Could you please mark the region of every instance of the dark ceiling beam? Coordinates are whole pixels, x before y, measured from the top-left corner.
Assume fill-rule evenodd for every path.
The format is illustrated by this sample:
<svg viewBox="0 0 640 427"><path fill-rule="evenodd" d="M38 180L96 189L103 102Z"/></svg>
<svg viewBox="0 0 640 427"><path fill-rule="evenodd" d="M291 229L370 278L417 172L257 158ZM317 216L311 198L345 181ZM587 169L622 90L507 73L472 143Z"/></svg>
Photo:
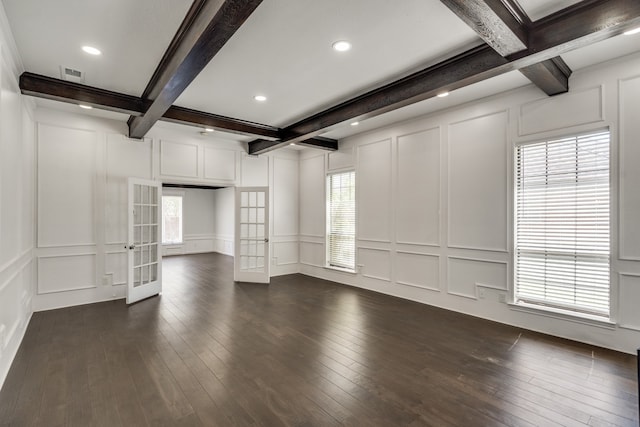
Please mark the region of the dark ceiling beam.
<svg viewBox="0 0 640 427"><path fill-rule="evenodd" d="M559 55L623 33L640 25L640 0L586 0L532 24L529 34L529 45L527 49L504 58L487 44L475 48L428 68L349 100L286 127L282 130L283 140L270 144L282 146L286 143L296 142L316 136L339 124L352 120L363 120L433 97L443 91L449 91L463 87L515 70L520 69L554 58Z"/></svg>
<svg viewBox="0 0 640 427"><path fill-rule="evenodd" d="M569 78L572 72L571 68L566 63L559 55L557 57L535 64L522 68L519 71L539 88L544 91L547 95L551 96L568 92L569 88Z"/></svg>
<svg viewBox="0 0 640 427"><path fill-rule="evenodd" d="M199 111L176 106L172 106L166 111L161 120L176 123L188 125L196 125L233 133L259 136L267 139L274 140L280 138L280 129L276 127L223 116Z"/></svg>
<svg viewBox="0 0 640 427"><path fill-rule="evenodd" d="M330 151L336 151L338 148L338 140L322 137L314 137L298 142L297 145Z"/></svg>
<svg viewBox="0 0 640 427"><path fill-rule="evenodd" d="M258 155L294 144L290 142L275 141L271 141L260 139L259 140L251 141L248 147L248 153L251 155ZM319 137L315 137L294 143L297 145L330 151L336 151L338 148L338 141L334 139Z"/></svg>
<svg viewBox="0 0 640 427"><path fill-rule="evenodd" d="M83 104L108 110L133 115L140 115L145 110L143 101L139 98L89 86L35 74L34 73L24 72L19 79L19 85L22 94L42 98L76 104Z"/></svg>
<svg viewBox="0 0 640 427"><path fill-rule="evenodd" d="M526 49L528 36L526 27L501 0L440 0L471 28L490 46L503 56L507 56Z"/></svg>
<svg viewBox="0 0 640 427"><path fill-rule="evenodd" d="M145 90L143 99L150 99L152 103L142 116L132 116L129 120L129 136L133 138L142 138L165 113L189 85L226 43L260 4L263 0L195 0Z"/></svg>
<svg viewBox="0 0 640 427"><path fill-rule="evenodd" d="M169 183L163 182L162 185L163 188L176 188L191 189L214 190L220 189L226 187L201 185L189 184Z"/></svg>
<svg viewBox="0 0 640 427"><path fill-rule="evenodd" d="M528 48L529 31L533 24L519 4L512 0L440 0L465 22L490 46L503 56L508 56ZM559 56L539 63L520 69L523 74L548 95L554 95L567 92L569 87L569 78L571 74L571 69Z"/></svg>
<svg viewBox="0 0 640 427"><path fill-rule="evenodd" d="M80 103L90 105L94 107L123 113L136 116L143 114L146 108L143 100L137 97L44 76L26 72L20 76L19 83L22 94L53 100L76 104ZM275 127L222 116L175 106L171 106L160 120L182 124L203 127L211 127L218 130L270 139L280 139L280 130Z"/></svg>

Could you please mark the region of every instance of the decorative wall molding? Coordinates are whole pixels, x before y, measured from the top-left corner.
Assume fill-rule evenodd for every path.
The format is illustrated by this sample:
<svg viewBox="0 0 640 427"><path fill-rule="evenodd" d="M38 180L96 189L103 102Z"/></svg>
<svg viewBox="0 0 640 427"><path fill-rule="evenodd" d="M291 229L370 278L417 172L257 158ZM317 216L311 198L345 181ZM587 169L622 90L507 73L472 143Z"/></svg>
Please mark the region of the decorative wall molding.
<svg viewBox="0 0 640 427"><path fill-rule="evenodd" d="M38 255L36 259L37 278L37 295L42 295L90 289L97 288L96 277L96 264L97 252L92 252L90 253L67 254L49 255ZM92 257L93 283L91 284L80 286L63 288L47 291L42 290L41 286L42 282L42 276L43 260L61 258L72 258L74 257L78 258L85 257Z"/></svg>
<svg viewBox="0 0 640 427"><path fill-rule="evenodd" d="M229 149L215 148L204 146L203 149L204 153L203 158L203 178L209 180L219 181L221 182L226 181L230 183L234 183L238 178L238 162L237 155L238 151ZM231 159L224 159L225 166L229 161L232 165L232 176L228 178L218 177L212 175L208 175L208 166L207 162L208 156L208 151L224 154L231 155ZM214 167L218 164L214 163Z"/></svg>
<svg viewBox="0 0 640 427"><path fill-rule="evenodd" d="M442 185L441 172L441 162L440 158L442 151L442 126L438 125L423 129L406 133L398 134L395 138L395 171L393 187L395 189L396 199L394 202L394 211L393 238L396 243L403 244L437 247L441 245L441 235L442 219L440 213L440 205L442 197L441 190ZM402 140L400 139L436 131L437 135L437 143L438 155L435 160L437 163L437 189L436 204L438 212L436 222L436 238L432 241L406 241L398 238L399 218L399 206L402 204L397 199L401 193L401 185L400 178L401 164L400 164ZM414 184L422 184L420 183L411 183Z"/></svg>
<svg viewBox="0 0 640 427"><path fill-rule="evenodd" d="M400 275L400 272L396 272L396 276L395 283L398 284L426 290L436 292L440 292L440 254L429 254L411 251L396 250L396 255L408 255L412 256L430 258L435 259L436 263L436 282L435 286L430 286L412 282L407 280L400 280L396 277ZM396 256L396 264L398 264L398 260Z"/></svg>
<svg viewBox="0 0 640 427"><path fill-rule="evenodd" d="M618 177L617 181L618 197L618 206L626 206L625 188L625 184L632 187L630 191L637 192L638 182L627 184L623 178L628 174L625 160L629 158L625 156L627 143L626 134L627 126L625 102L628 97L636 102L640 93L629 94L628 91L623 89L623 84L636 80L640 80L640 75L636 75L621 79L618 79L618 113ZM626 228L625 213L622 209L618 209L618 257L620 260L633 261L640 261L640 248L636 254L631 254L627 252L626 244L628 233ZM634 124L632 119L637 116L637 110L632 108L629 110L632 125L637 126L637 118ZM637 215L631 214L631 218L637 219ZM639 159L630 159L634 164Z"/></svg>
<svg viewBox="0 0 640 427"><path fill-rule="evenodd" d="M379 248L373 247L357 246L356 249L357 252L356 257L358 264L355 269L361 271L362 277L384 281L391 282L392 271L392 267L391 256L392 252L391 249ZM363 260L364 257L362 253L364 251L382 252L387 254L387 259L388 265L386 271L386 277L381 275L371 274L366 273L367 264Z"/></svg>
<svg viewBox="0 0 640 427"><path fill-rule="evenodd" d="M376 212L381 210L377 206L390 206L393 199L393 187L392 183L393 171L392 156L393 158L393 142L392 138L385 138L380 140L363 143L356 146L356 187L358 191L356 199L357 240L362 241L382 241L389 242L392 235L392 211L386 213L387 217L382 219L385 223L371 228L379 229L382 233L381 237L368 235L366 234L370 231L365 229L372 226L366 224L363 220L364 211ZM376 197L370 197L377 205L368 209L366 203L373 203L368 199L363 182L372 178L370 175L368 178L364 172L365 165L362 161L363 154L363 150L374 146L378 146L388 154L382 157L388 170L388 178L384 179L384 172L377 170L374 176L383 179L375 184ZM381 185L387 185L387 189L383 190L379 189ZM369 167L369 161L365 166Z"/></svg>
<svg viewBox="0 0 640 427"><path fill-rule="evenodd" d="M518 132L519 136L524 136L565 129L575 126L604 121L605 117L603 99L604 101L604 85L600 85L579 90L572 90L567 93L548 98L548 97L522 104L519 109ZM546 127L540 124L548 124Z"/></svg>
<svg viewBox="0 0 640 427"><path fill-rule="evenodd" d="M510 201L511 199L509 181L509 163L511 160L508 155L509 137L509 109L498 109L489 112L461 120L451 122L448 124L446 157L447 167L447 190L446 194L447 206L446 231L447 243L448 247L453 248L469 249L483 251L507 253L510 240L508 226L508 221L510 209ZM461 242L454 242L451 235L452 227L452 220L451 216L452 212L452 169L451 130L453 126L495 116L504 114L505 118L504 128L502 129L504 149L502 154L505 177L500 181L505 183L505 189L503 194L505 207L504 215L507 220L503 226L505 235L500 247L480 246L465 244Z"/></svg>
<svg viewBox="0 0 640 427"><path fill-rule="evenodd" d="M447 293L453 295L476 300L478 299L478 292L477 288L480 287L493 289L499 291L508 292L509 269L508 267L510 262L506 261L492 260L472 257L460 256L447 256L447 275L448 279L447 288ZM471 262L504 265L504 287L502 287L479 281L474 281L473 288L473 294L453 291L450 289L451 285L452 271L452 260L466 261Z"/></svg>
<svg viewBox="0 0 640 427"><path fill-rule="evenodd" d="M199 178L200 164L200 152L201 150L199 144L183 142L178 142L160 139L159 142L159 175L165 177L174 177L195 179ZM195 174L190 174L170 173L165 170L166 168L164 155L168 148L169 144L178 146L180 145L188 147L195 147Z"/></svg>
<svg viewBox="0 0 640 427"><path fill-rule="evenodd" d="M640 315L638 315L637 303L640 297L640 273L618 272L618 302L617 300L619 320L618 325L621 328L628 329L636 331L640 331ZM624 318L625 312L622 302L625 301L635 301L633 309L639 319L634 323L627 322ZM625 277L632 278L638 282L636 286L638 289L629 296L627 290L623 283Z"/></svg>

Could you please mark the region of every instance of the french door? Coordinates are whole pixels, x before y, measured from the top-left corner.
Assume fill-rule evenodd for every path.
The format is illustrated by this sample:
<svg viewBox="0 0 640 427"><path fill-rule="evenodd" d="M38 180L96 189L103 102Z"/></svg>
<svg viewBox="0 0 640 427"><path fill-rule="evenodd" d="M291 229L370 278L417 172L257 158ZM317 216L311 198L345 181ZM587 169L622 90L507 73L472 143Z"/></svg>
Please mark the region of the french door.
<svg viewBox="0 0 640 427"><path fill-rule="evenodd" d="M126 302L131 304L162 292L161 271L160 219L161 215L161 182L133 178L129 178L128 183L128 242L126 247L128 254L128 276Z"/></svg>
<svg viewBox="0 0 640 427"><path fill-rule="evenodd" d="M268 187L236 187L235 201L236 205L235 212L235 237L234 280L239 281L261 283L269 283L270 272L269 239L269 206Z"/></svg>

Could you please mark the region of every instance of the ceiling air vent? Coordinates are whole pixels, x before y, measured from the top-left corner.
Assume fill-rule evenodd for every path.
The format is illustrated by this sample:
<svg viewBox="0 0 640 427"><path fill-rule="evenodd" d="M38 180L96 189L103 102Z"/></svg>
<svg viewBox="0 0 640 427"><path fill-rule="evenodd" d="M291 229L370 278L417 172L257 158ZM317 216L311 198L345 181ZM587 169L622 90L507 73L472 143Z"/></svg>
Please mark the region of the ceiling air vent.
<svg viewBox="0 0 640 427"><path fill-rule="evenodd" d="M71 68L60 66L61 74L61 78L64 80L73 82L78 83L84 83L84 72Z"/></svg>

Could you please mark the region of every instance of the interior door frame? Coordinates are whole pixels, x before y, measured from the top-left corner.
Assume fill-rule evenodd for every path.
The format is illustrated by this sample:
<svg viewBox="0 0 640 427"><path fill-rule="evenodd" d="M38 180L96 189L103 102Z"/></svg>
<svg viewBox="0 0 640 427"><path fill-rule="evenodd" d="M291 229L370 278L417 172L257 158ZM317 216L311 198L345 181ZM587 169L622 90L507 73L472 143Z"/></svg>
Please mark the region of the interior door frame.
<svg viewBox="0 0 640 427"><path fill-rule="evenodd" d="M270 208L269 197L269 186L255 187L235 187L235 202L234 217L235 223L234 246L234 281L239 282L266 283L270 283L270 267L271 263L270 254L270 231L269 212ZM241 192L264 192L265 196L264 229L264 238L265 242L264 251L264 272L255 272L241 271L241 247L240 243L241 229Z"/></svg>
<svg viewBox="0 0 640 427"><path fill-rule="evenodd" d="M127 209L128 209L127 222L128 231L127 234L128 239L125 248L127 252L127 278L126 303L131 304L158 294L162 293L162 225L161 221L162 215L162 183L158 181L129 177L127 182L128 196ZM157 265L156 280L139 286L134 286L134 278L135 258L134 260L135 246L134 224L135 218L134 193L135 185L143 185L149 187L155 187L157 194L157 205L155 222L156 226L156 242L157 246L156 253Z"/></svg>

